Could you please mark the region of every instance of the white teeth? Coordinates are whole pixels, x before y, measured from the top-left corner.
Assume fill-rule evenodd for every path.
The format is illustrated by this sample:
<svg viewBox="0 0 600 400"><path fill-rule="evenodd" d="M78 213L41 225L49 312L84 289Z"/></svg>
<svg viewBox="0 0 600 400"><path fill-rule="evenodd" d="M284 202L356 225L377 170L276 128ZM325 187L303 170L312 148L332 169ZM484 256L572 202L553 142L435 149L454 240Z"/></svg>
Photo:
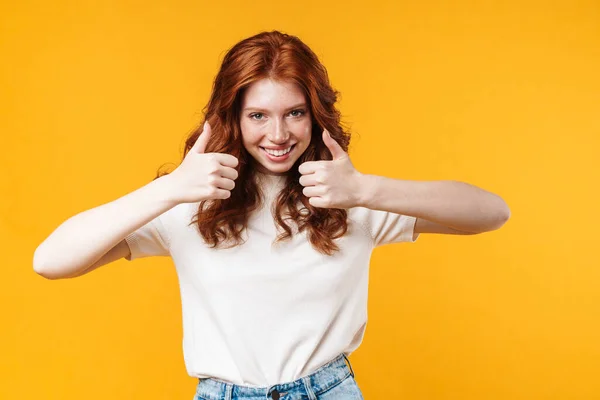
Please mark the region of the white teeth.
<svg viewBox="0 0 600 400"><path fill-rule="evenodd" d="M265 151L270 154L276 156L281 156L286 154L290 151L292 147L290 145L290 147L284 150L272 150L264 148Z"/></svg>

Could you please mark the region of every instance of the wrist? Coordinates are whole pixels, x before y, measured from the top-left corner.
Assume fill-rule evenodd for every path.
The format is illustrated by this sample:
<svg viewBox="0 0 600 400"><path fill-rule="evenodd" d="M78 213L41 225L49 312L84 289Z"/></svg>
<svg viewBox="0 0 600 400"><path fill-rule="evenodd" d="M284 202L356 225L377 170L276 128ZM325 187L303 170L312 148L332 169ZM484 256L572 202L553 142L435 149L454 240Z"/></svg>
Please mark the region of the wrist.
<svg viewBox="0 0 600 400"><path fill-rule="evenodd" d="M158 197L162 199L167 206L173 207L183 202L179 194L175 181L175 177L170 173L155 179L151 182L155 188L158 194Z"/></svg>
<svg viewBox="0 0 600 400"><path fill-rule="evenodd" d="M372 207L373 202L376 197L377 190L376 190L380 177L376 175L368 174L359 174L359 180L358 198L357 202L359 207L373 208Z"/></svg>

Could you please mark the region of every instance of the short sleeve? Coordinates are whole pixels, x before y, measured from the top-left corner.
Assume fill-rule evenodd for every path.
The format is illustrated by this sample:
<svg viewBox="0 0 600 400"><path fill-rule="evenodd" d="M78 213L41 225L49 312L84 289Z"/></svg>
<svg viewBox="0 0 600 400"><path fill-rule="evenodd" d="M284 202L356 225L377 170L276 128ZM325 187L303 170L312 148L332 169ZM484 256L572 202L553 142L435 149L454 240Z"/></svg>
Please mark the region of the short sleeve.
<svg viewBox="0 0 600 400"><path fill-rule="evenodd" d="M130 249L131 255L125 259L131 261L137 258L140 258L152 256L170 256L169 243L169 236L163 224L160 215L135 231L126 236L125 239Z"/></svg>
<svg viewBox="0 0 600 400"><path fill-rule="evenodd" d="M354 217L368 232L373 240L374 247L393 243L406 242L413 243L418 239L419 235L417 233L413 240L416 217L379 210L375 210L362 207L358 207L354 213Z"/></svg>

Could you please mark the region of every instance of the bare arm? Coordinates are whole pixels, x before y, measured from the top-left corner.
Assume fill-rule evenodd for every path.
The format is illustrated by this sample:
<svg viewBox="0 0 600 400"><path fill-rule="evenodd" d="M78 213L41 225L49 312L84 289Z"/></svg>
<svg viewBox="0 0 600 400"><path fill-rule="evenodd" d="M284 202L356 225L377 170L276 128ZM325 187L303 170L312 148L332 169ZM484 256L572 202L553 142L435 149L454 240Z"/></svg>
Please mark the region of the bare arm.
<svg viewBox="0 0 600 400"><path fill-rule="evenodd" d="M181 164L175 170L116 200L80 213L66 220L39 245L34 254L33 263L35 272L49 279L71 278L85 274L105 264L130 255L130 249L124 239L128 235L180 203L192 203L208 199L224 199L229 198L238 176L236 168L239 160L230 154L220 153L205 153L205 149L211 134L210 124L206 120L203 130Z"/></svg>
<svg viewBox="0 0 600 400"><path fill-rule="evenodd" d="M74 278L88 273L102 266L123 258L128 258L131 254L130 248L124 238L115 246L100 258L100 259L90 266L88 268L77 271L70 275L61 277L62 278Z"/></svg>
<svg viewBox="0 0 600 400"><path fill-rule="evenodd" d="M441 233L454 233L458 231L468 234L475 234L498 229L510 218L510 210L507 204L500 196L464 182L446 180L432 181L403 180L374 175L363 175L361 188L363 192L361 203L367 208L387 211L412 216L431 221L437 225L419 223L415 228L415 232L439 232L439 225L450 228L451 232L445 230Z"/></svg>
<svg viewBox="0 0 600 400"><path fill-rule="evenodd" d="M35 250L33 264L35 272L49 279L71 278L82 275L100 266L129 255L129 248L123 238L129 234L178 204L173 195L173 188L169 174L165 175L126 195L110 202L82 212L68 219L52 232Z"/></svg>

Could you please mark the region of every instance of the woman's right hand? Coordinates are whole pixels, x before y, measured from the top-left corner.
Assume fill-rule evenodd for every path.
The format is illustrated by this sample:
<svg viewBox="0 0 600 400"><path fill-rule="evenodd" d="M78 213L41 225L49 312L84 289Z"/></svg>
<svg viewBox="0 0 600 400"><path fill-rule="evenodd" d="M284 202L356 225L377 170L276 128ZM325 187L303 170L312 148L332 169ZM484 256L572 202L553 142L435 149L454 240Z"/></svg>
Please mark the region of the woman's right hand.
<svg viewBox="0 0 600 400"><path fill-rule="evenodd" d="M229 198L232 190L235 186L234 180L239 176L235 168L238 164L238 159L233 155L221 153L204 153L206 146L211 135L211 128L207 120L200 135L179 166L172 172L166 176L170 179L175 191L174 195L178 203L192 203L204 200Z"/></svg>

